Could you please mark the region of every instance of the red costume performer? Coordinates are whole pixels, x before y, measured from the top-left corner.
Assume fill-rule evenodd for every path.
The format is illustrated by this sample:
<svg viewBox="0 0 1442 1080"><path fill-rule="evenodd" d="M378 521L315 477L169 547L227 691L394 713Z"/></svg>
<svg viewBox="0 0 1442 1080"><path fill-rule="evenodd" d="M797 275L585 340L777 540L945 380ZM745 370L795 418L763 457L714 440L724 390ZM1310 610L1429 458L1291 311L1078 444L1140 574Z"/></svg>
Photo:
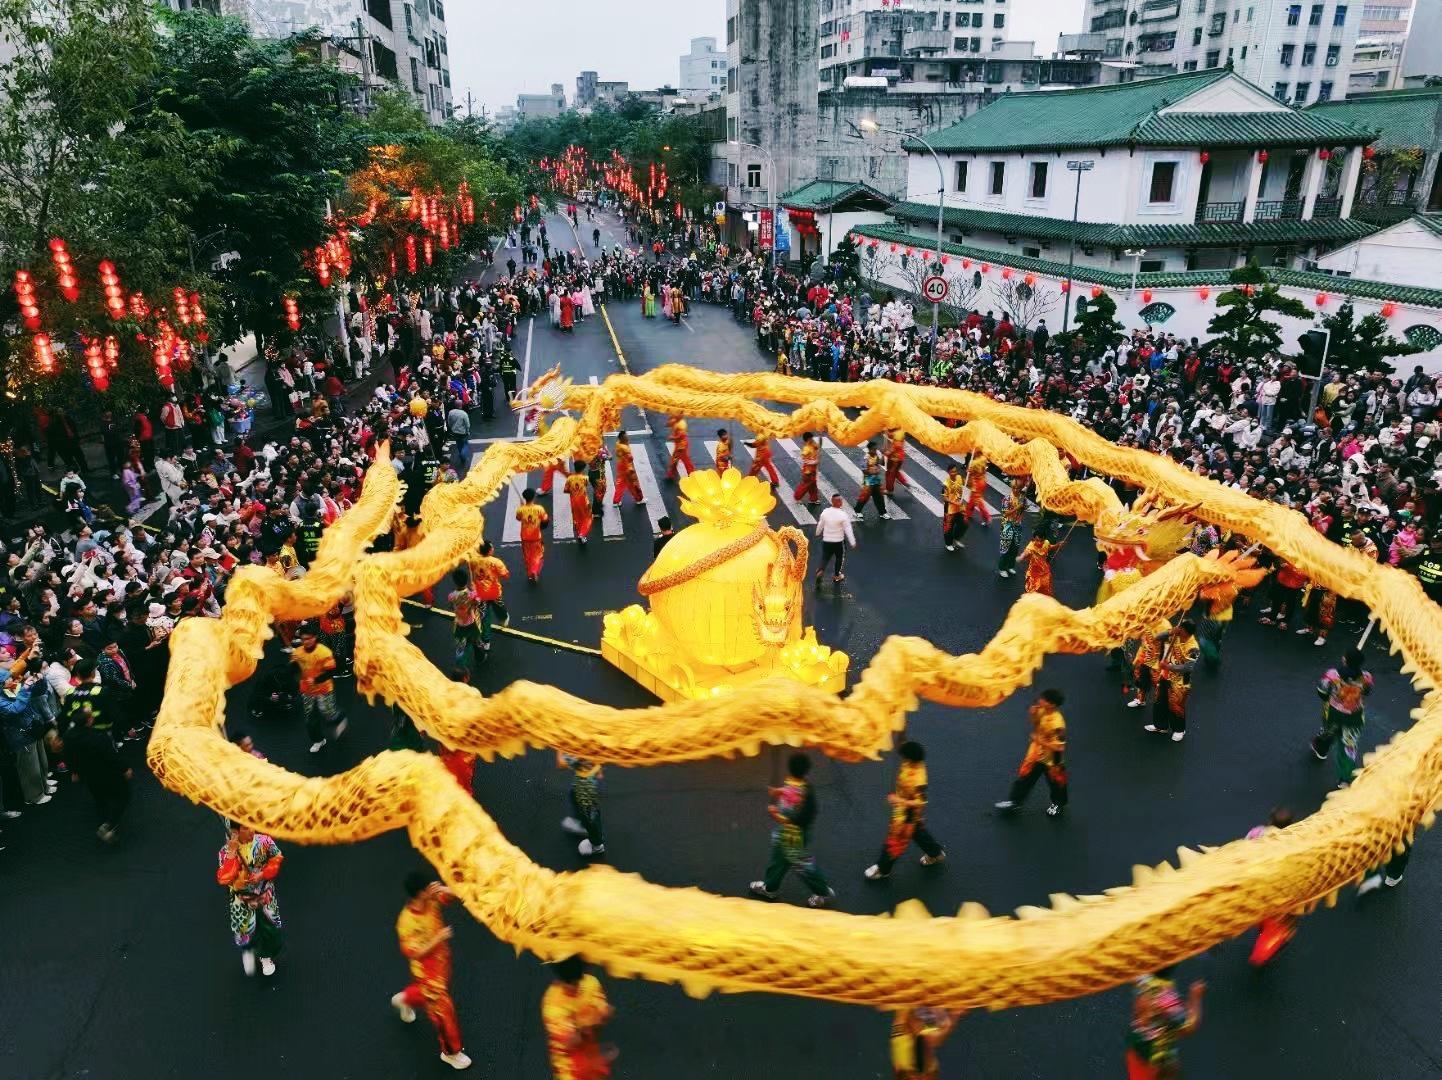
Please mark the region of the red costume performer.
<svg viewBox="0 0 1442 1080"><path fill-rule="evenodd" d="M968 467L967 479L969 498L964 512L966 521L970 525L973 511L978 512L984 525L990 525L991 514L985 503L984 498L988 484L987 477L987 461L977 453Z"/></svg>
<svg viewBox="0 0 1442 1080"><path fill-rule="evenodd" d="M801 466L801 480L793 492L793 496L798 502L805 497L809 504L814 507L820 503L820 496L817 484L819 465L819 448L811 435L807 433L804 437L800 450Z"/></svg>
<svg viewBox="0 0 1442 1080"><path fill-rule="evenodd" d="M906 486L910 486L910 481L901 471L904 463L906 452L905 441L906 433L898 429L889 433L886 454L886 464L884 486L885 494L892 494L896 483L899 482Z"/></svg>
<svg viewBox="0 0 1442 1080"><path fill-rule="evenodd" d="M580 544L586 545L593 525L593 516L589 490L590 485L586 475L584 462L577 462L575 472L565 480L565 490L569 497L571 510L576 536Z"/></svg>
<svg viewBox="0 0 1442 1080"><path fill-rule="evenodd" d="M758 436L756 440L747 442L743 444L754 451L753 463L748 471L748 476L756 476L764 469L772 485L780 485L780 479L773 462L773 453L770 439L764 436Z"/></svg>
<svg viewBox="0 0 1442 1080"><path fill-rule="evenodd" d="M614 454L616 466L616 489L612 500L615 505L621 504L623 495L629 492L637 505L644 504L645 498L641 490L635 469L632 450L623 431L615 445Z"/></svg>
<svg viewBox="0 0 1442 1080"><path fill-rule="evenodd" d="M412 980L406 988L391 999L404 1022L413 1022L417 1008L423 1010L434 1026L443 1057L462 1055L462 1042L455 1007L448 989L452 963L449 942L452 933L441 913L442 906L454 899L453 894L437 882L430 882L417 890L402 910L396 922L396 930L401 950L408 962Z"/></svg>
<svg viewBox="0 0 1442 1080"><path fill-rule="evenodd" d="M678 417L668 418L668 425L670 429L670 440L673 445L671 457L666 475L668 479L676 477L680 466L685 465L685 476L696 471L689 453L689 439L685 420Z"/></svg>

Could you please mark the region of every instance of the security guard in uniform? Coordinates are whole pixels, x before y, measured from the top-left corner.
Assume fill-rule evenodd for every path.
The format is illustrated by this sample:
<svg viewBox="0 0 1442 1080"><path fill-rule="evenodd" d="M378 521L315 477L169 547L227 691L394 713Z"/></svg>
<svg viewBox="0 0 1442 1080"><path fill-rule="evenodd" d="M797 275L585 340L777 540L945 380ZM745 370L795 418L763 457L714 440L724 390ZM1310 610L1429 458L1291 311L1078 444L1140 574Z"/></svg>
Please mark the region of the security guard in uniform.
<svg viewBox="0 0 1442 1080"><path fill-rule="evenodd" d="M1415 575L1422 585L1429 599L1436 603L1442 603L1442 532L1435 532L1431 536L1426 550L1406 563L1405 568Z"/></svg>

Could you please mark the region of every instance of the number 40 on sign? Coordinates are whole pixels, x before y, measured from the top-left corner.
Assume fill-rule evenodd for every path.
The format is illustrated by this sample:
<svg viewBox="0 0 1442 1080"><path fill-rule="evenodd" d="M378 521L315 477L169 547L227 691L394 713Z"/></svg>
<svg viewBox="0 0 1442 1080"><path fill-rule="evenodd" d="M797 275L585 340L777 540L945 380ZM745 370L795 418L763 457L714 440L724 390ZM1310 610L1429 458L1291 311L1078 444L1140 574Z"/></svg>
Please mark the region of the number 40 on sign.
<svg viewBox="0 0 1442 1080"><path fill-rule="evenodd" d="M934 303L939 303L945 300L949 291L948 282L942 277L935 274L926 278L923 283L922 292L926 299Z"/></svg>

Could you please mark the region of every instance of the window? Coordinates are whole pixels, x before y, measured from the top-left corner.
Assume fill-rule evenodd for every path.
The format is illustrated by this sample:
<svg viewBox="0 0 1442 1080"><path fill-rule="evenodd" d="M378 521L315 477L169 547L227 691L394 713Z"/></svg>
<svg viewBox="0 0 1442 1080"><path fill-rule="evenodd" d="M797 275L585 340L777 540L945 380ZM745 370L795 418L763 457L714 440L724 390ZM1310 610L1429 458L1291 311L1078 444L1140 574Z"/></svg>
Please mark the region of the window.
<svg viewBox="0 0 1442 1080"><path fill-rule="evenodd" d="M727 19L726 34L726 41L729 46L737 40L737 28L739 16L732 16Z"/></svg>
<svg viewBox="0 0 1442 1080"><path fill-rule="evenodd" d="M403 10L405 26L408 38L414 41L413 7L409 4L403 4Z"/></svg>
<svg viewBox="0 0 1442 1080"><path fill-rule="evenodd" d="M1326 66L1330 67L1334 67L1338 65L1340 56L1340 45L1329 45L1327 49L1326 58Z"/></svg>
<svg viewBox="0 0 1442 1080"><path fill-rule="evenodd" d="M1030 170L1030 199L1045 199L1047 191L1048 162L1032 162Z"/></svg>
<svg viewBox="0 0 1442 1080"><path fill-rule="evenodd" d="M973 36L970 40L972 52L981 52L981 38L978 36Z"/></svg>
<svg viewBox="0 0 1442 1080"><path fill-rule="evenodd" d="M1273 95L1276 100L1281 101L1286 101L1289 89L1289 83L1285 82L1276 82L1274 85Z"/></svg>
<svg viewBox="0 0 1442 1080"><path fill-rule="evenodd" d="M1324 8L1324 4L1320 3L1313 3L1310 8L1308 25L1313 26L1321 26Z"/></svg>
<svg viewBox="0 0 1442 1080"><path fill-rule="evenodd" d="M1192 41L1192 45L1196 46L1201 44L1203 35L1203 30L1200 26L1193 28Z"/></svg>
<svg viewBox="0 0 1442 1080"><path fill-rule="evenodd" d="M1287 8L1286 26L1295 26L1300 25L1301 13L1302 8L1300 4L1292 4Z"/></svg>
<svg viewBox="0 0 1442 1080"><path fill-rule="evenodd" d="M366 9L370 16L389 29L393 29L389 0L366 0Z"/></svg>
<svg viewBox="0 0 1442 1080"><path fill-rule="evenodd" d="M1241 46L1240 53L1240 58L1244 60L1247 58L1248 50L1248 45L1245 44Z"/></svg>
<svg viewBox="0 0 1442 1080"><path fill-rule="evenodd" d="M1301 66L1312 66L1315 60L1316 52L1316 46L1313 44L1305 44L1302 51Z"/></svg>
<svg viewBox="0 0 1442 1080"><path fill-rule="evenodd" d="M1380 88L1388 86L1389 80L1390 72L1386 70L1379 70L1375 76L1375 86Z"/></svg>
<svg viewBox="0 0 1442 1080"><path fill-rule="evenodd" d="M1186 60L1183 65L1183 71L1189 72L1198 70L1198 62L1195 60Z"/></svg>
<svg viewBox="0 0 1442 1080"><path fill-rule="evenodd" d="M820 46L819 55L821 59L825 59L834 57L836 52L836 46L832 44Z"/></svg>
<svg viewBox="0 0 1442 1080"><path fill-rule="evenodd" d="M1024 257L1031 258L1035 258L1039 259L1041 256L1041 248L1033 246L1022 246L1021 253Z"/></svg>
<svg viewBox="0 0 1442 1080"><path fill-rule="evenodd" d="M994 196L1001 196L1004 191L1006 165L1004 161L993 161L991 165L990 174L991 178L990 193Z"/></svg>
<svg viewBox="0 0 1442 1080"><path fill-rule="evenodd" d="M1152 204L1167 204L1174 201L1174 187L1176 175L1177 163L1173 161L1165 161L1153 163L1148 202Z"/></svg>
<svg viewBox="0 0 1442 1080"><path fill-rule="evenodd" d="M727 132L728 140L732 141L736 141L738 137L738 118L734 116L727 117ZM735 181L734 176L731 181L734 186Z"/></svg>
<svg viewBox="0 0 1442 1080"><path fill-rule="evenodd" d="M1310 81L1301 81L1296 84L1295 91L1295 100L1297 104L1305 104L1310 93L1311 87Z"/></svg>
<svg viewBox="0 0 1442 1080"><path fill-rule="evenodd" d="M1005 17L1004 13L998 13L994 15L993 22L993 29L1002 29L1005 25Z"/></svg>
<svg viewBox="0 0 1442 1080"><path fill-rule="evenodd" d="M1346 24L1348 9L1347 5L1339 5L1334 9L1333 22L1334 27L1341 27Z"/></svg>
<svg viewBox="0 0 1442 1080"><path fill-rule="evenodd" d="M1139 273L1159 273L1165 271L1165 260L1160 259L1158 260L1143 260L1139 262L1138 267Z"/></svg>
<svg viewBox="0 0 1442 1080"><path fill-rule="evenodd" d="M399 77L396 54L390 49L381 44L378 40L372 39L371 44L373 61L376 71L382 78L392 81L397 81Z"/></svg>
<svg viewBox="0 0 1442 1080"><path fill-rule="evenodd" d="M965 192L967 188L969 162L965 161L955 161L955 190L958 192Z"/></svg>
<svg viewBox="0 0 1442 1080"><path fill-rule="evenodd" d="M1280 47L1280 62L1282 66L1292 66L1296 47L1292 44L1285 44Z"/></svg>
<svg viewBox="0 0 1442 1080"><path fill-rule="evenodd" d="M762 168L759 163L752 163L747 165L746 170L746 186L749 188L757 188L761 187Z"/></svg>
<svg viewBox="0 0 1442 1080"><path fill-rule="evenodd" d="M736 68L728 68L727 75L727 93L737 93L737 76L738 72Z"/></svg>
<svg viewBox="0 0 1442 1080"><path fill-rule="evenodd" d="M1209 50L1206 54L1205 63L1205 67L1209 69L1213 69L1220 66L1220 50Z"/></svg>
<svg viewBox="0 0 1442 1080"><path fill-rule="evenodd" d="M420 77L420 72L419 61L415 56L410 58L411 79L414 91L420 92L422 88Z"/></svg>
<svg viewBox="0 0 1442 1080"><path fill-rule="evenodd" d="M1331 100L1332 96L1333 83L1330 81L1323 81L1319 83L1317 101L1324 102Z"/></svg>
<svg viewBox="0 0 1442 1080"><path fill-rule="evenodd" d="M947 12L943 14L942 30L948 30L951 28L951 12Z"/></svg>
<svg viewBox="0 0 1442 1080"><path fill-rule="evenodd" d="M1252 5L1247 8L1247 20L1249 23L1253 21L1255 9Z"/></svg>

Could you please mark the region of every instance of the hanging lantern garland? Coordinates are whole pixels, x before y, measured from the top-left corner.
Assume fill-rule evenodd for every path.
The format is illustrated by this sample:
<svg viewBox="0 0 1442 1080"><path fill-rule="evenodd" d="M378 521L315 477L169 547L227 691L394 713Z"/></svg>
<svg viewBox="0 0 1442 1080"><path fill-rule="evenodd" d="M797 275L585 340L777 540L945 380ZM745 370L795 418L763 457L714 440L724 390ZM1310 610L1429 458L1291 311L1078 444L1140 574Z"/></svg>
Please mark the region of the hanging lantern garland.
<svg viewBox="0 0 1442 1080"><path fill-rule="evenodd" d="M109 372L103 351L102 342L96 338L86 338L84 342L84 351L85 365L95 391L102 392L108 389L109 379Z"/></svg>
<svg viewBox="0 0 1442 1080"><path fill-rule="evenodd" d="M107 260L102 260L98 266L98 274L108 313L112 319L119 320L125 316L126 309L122 286L114 264Z"/></svg>
<svg viewBox="0 0 1442 1080"><path fill-rule="evenodd" d="M293 296L285 295L282 300L287 327L293 332L299 331L301 327L301 318L297 303Z"/></svg>
<svg viewBox="0 0 1442 1080"><path fill-rule="evenodd" d="M37 372L43 375L51 375L56 369L56 364L52 349L51 341L48 335L43 333L36 333L33 339Z"/></svg>
<svg viewBox="0 0 1442 1080"><path fill-rule="evenodd" d="M38 331L41 326L40 312L35 296L34 282L27 270L19 269L15 271L14 288L24 328L29 331Z"/></svg>
<svg viewBox="0 0 1442 1080"><path fill-rule="evenodd" d="M57 281L61 294L67 302L75 302L79 295L78 282L64 241L59 238L54 238L48 243L57 272Z"/></svg>

